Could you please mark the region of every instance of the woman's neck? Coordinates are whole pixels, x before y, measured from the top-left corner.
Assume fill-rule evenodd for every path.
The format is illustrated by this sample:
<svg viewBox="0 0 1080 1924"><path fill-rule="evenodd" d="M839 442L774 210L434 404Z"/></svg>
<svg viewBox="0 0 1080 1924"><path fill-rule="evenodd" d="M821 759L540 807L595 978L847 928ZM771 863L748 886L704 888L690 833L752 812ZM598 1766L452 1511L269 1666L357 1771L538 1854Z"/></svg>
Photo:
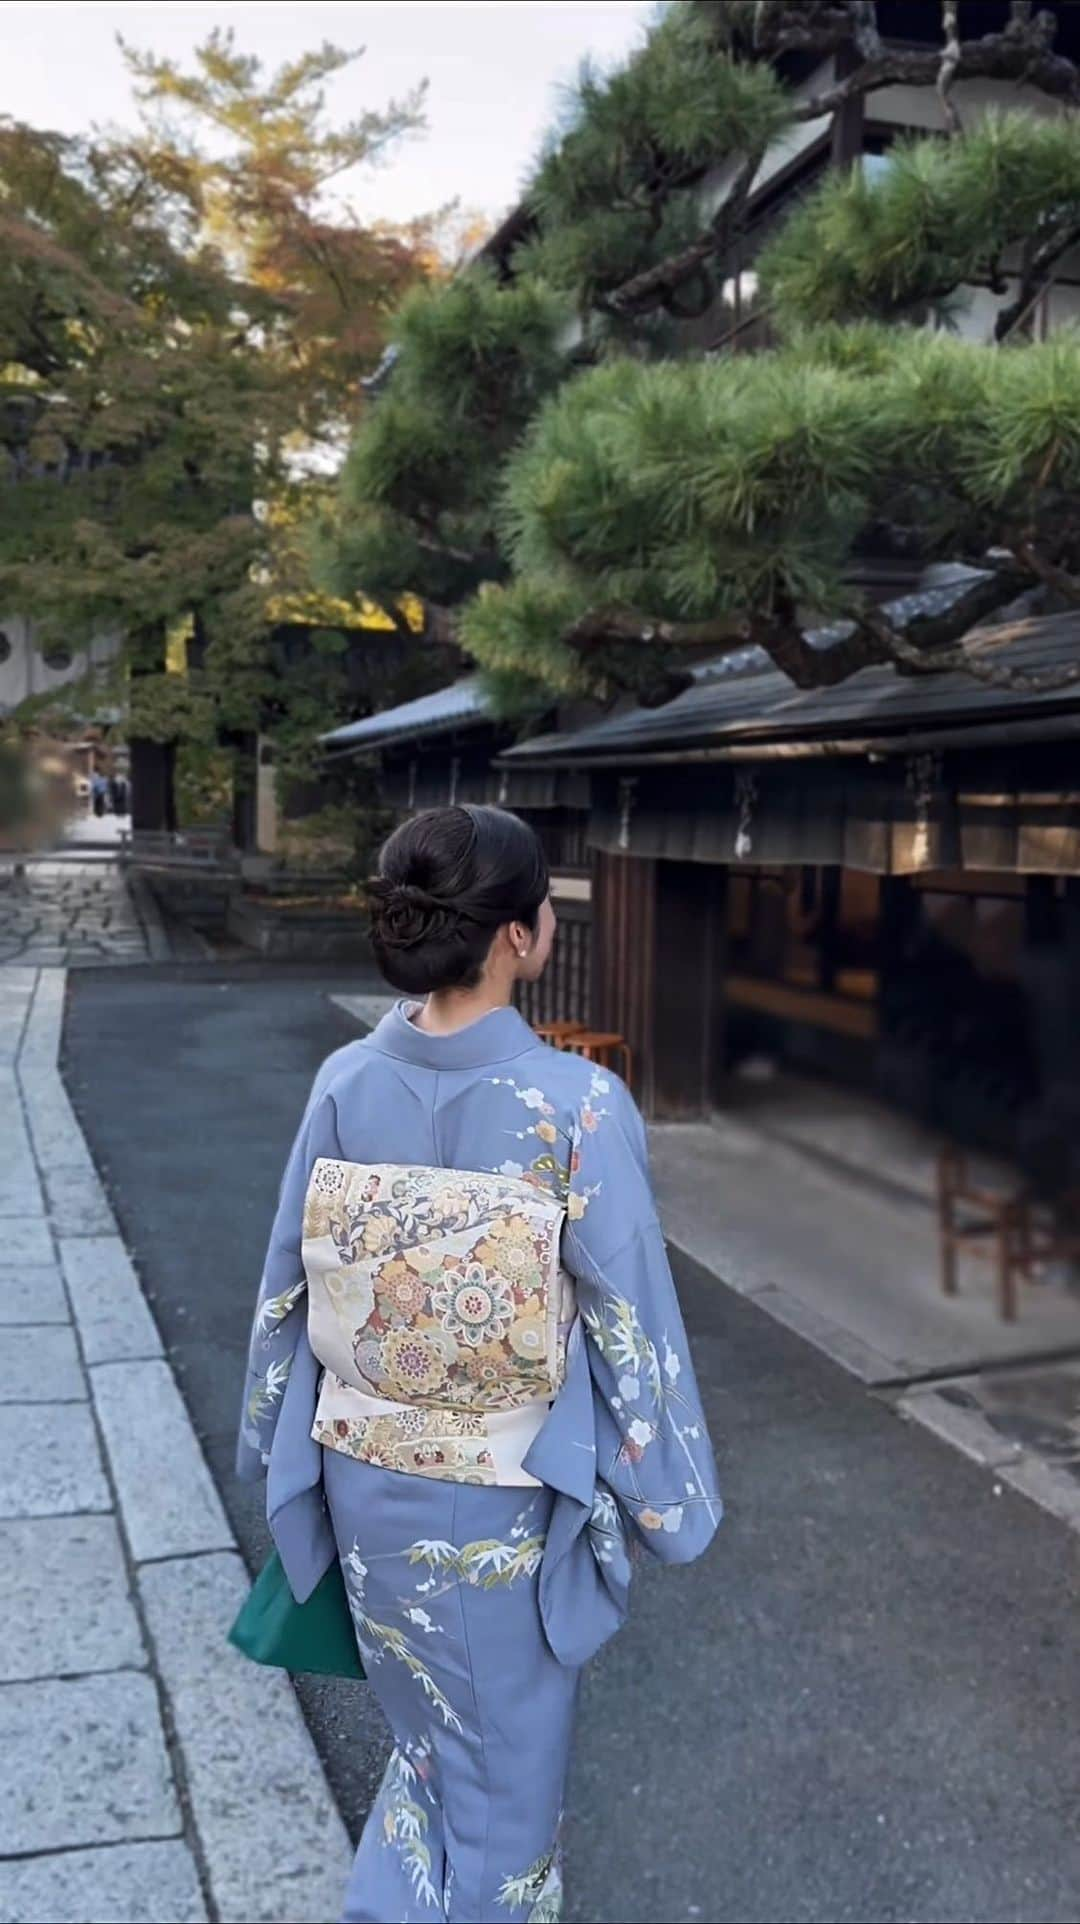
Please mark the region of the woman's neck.
<svg viewBox="0 0 1080 1924"><path fill-rule="evenodd" d="M472 989L446 990L431 993L412 1018L416 1027L429 1034L448 1035L473 1024L487 1014L510 1005L512 985L485 980Z"/></svg>

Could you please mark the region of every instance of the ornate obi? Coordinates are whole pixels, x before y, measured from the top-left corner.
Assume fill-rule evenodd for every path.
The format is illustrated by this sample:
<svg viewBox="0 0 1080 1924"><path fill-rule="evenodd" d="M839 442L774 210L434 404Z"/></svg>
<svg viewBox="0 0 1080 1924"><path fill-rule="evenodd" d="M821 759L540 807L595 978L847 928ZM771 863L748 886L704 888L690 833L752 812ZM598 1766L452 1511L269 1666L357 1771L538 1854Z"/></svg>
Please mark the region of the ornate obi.
<svg viewBox="0 0 1080 1924"><path fill-rule="evenodd" d="M522 1462L562 1381L567 1337L575 1312L572 1281L559 1264L564 1207L559 1198L523 1179L483 1173L319 1159L314 1166L306 1195L302 1252L309 1293L309 1333L312 1350L324 1369L313 1433L326 1446L388 1468L472 1483L533 1484Z"/></svg>

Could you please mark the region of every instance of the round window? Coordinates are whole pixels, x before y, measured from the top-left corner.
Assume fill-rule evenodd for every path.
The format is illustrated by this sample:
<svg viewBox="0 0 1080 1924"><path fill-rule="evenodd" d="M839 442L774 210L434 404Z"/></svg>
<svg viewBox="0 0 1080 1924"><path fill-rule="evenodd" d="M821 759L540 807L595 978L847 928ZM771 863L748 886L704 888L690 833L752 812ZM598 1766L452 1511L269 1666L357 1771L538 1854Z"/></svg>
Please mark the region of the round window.
<svg viewBox="0 0 1080 1924"><path fill-rule="evenodd" d="M10 659L12 652L12 644L8 636L4 631L0 630L0 665L6 662Z"/></svg>
<svg viewBox="0 0 1080 1924"><path fill-rule="evenodd" d="M67 671L72 666L72 655L70 650L62 645L48 648L44 653L44 661L46 666L51 672L60 673Z"/></svg>

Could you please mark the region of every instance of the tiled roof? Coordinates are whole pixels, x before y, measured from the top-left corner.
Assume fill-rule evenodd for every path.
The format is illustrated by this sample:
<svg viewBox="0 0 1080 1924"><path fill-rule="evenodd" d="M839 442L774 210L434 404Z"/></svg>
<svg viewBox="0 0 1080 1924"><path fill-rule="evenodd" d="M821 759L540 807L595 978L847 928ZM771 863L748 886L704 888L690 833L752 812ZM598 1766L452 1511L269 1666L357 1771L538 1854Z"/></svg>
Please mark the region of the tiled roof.
<svg viewBox="0 0 1080 1924"><path fill-rule="evenodd" d="M346 751L375 750L403 737L426 738L452 731L459 726L488 719L490 713L479 675L469 675L442 689L336 729L320 738L321 746L333 754Z"/></svg>
<svg viewBox="0 0 1080 1924"><path fill-rule="evenodd" d="M512 766L639 761L673 751L761 745L763 752L780 752L785 744L875 739L960 727L981 728L1037 718L1041 732L1053 732L1055 715L1080 709L1080 685L1034 692L992 686L962 671L917 675L899 674L891 665L866 667L835 687L802 690L753 651L743 650L725 660L702 666L692 687L660 708L633 707L575 732L538 736L509 750L500 760ZM979 629L977 647L983 655L1030 675L1044 675L1073 665L1080 657L1080 613L1071 612ZM893 602L888 610L899 626L917 614L942 612L964 583ZM844 636L845 623L807 637L823 647Z"/></svg>

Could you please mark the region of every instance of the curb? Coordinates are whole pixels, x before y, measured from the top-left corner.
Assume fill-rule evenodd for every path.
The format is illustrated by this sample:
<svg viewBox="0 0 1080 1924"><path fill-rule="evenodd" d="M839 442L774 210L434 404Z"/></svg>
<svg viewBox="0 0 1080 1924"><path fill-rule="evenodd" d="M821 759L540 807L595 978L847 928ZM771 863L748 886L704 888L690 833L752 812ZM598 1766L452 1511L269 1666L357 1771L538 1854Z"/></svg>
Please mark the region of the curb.
<svg viewBox="0 0 1080 1924"><path fill-rule="evenodd" d="M915 1391L899 1398L894 1406L901 1419L918 1423L952 1447L960 1450L979 1466L993 1471L997 1483L1006 1484L1080 1534L1080 1483L1065 1472L1001 1434L982 1412L957 1405L937 1390Z"/></svg>
<svg viewBox="0 0 1080 1924"><path fill-rule="evenodd" d="M11 1052L42 1188L49 1168L80 1175L83 1196L94 1190L93 1232L81 1235L50 1221L89 1405L108 1484L106 1501L82 1502L79 1510L112 1509L121 1530L129 1585L147 1649L184 1828L202 1875L208 1915L219 1924L286 1915L296 1924L320 1924L338 1912L351 1856L350 1842L291 1684L283 1674L250 1664L226 1643L225 1632L248 1589L248 1575L141 1286L124 1246L59 1071L67 971L45 967L37 971L26 1017ZM46 1879L57 1871L48 1853L32 1860ZM282 1856L281 1810L289 1811L287 1865Z"/></svg>

